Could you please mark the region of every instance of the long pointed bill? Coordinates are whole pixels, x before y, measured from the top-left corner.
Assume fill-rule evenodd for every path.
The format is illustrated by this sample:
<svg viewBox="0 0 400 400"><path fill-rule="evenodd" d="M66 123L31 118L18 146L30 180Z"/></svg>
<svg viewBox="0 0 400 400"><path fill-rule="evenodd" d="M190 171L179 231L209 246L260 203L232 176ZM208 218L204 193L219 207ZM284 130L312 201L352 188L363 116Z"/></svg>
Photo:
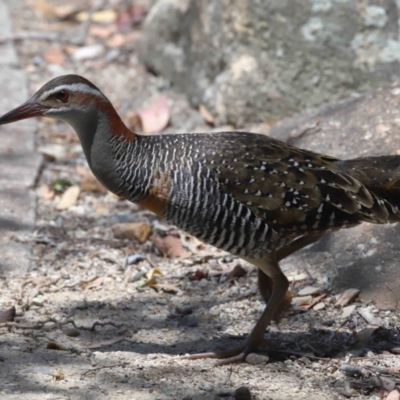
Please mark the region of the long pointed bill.
<svg viewBox="0 0 400 400"><path fill-rule="evenodd" d="M43 114L47 109L46 107L39 104L32 98L31 98L20 106L12 110L0 117L0 125L6 124L24 119L41 116L43 116Z"/></svg>

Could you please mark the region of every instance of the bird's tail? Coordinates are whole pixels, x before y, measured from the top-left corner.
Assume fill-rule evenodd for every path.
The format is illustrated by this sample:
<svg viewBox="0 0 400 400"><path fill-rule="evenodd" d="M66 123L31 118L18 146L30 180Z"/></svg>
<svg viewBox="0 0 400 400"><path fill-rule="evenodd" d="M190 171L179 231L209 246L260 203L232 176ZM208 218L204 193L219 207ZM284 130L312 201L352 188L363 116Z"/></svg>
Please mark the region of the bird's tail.
<svg viewBox="0 0 400 400"><path fill-rule="evenodd" d="M392 211L389 216L389 222L400 222L400 156L380 156L378 157L367 157L348 160L342 160L335 163L342 171L358 180L373 194L391 205L388 209Z"/></svg>

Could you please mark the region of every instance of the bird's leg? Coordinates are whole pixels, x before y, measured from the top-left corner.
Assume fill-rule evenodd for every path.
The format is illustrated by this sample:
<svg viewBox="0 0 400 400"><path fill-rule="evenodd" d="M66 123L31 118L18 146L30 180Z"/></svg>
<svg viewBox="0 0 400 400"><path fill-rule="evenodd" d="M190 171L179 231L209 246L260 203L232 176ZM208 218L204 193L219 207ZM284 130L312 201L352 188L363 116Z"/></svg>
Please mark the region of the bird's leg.
<svg viewBox="0 0 400 400"><path fill-rule="evenodd" d="M204 353L185 356L185 359L217 358L222 360L215 365L223 365L243 361L249 353L254 352L262 344L264 333L266 328L273 318L285 296L288 288L288 280L280 269L275 253L270 253L267 257L260 259L245 258L245 260L257 266L266 275L272 280L272 292L268 303L259 319L249 335L244 345L239 347L222 352L214 353Z"/></svg>
<svg viewBox="0 0 400 400"><path fill-rule="evenodd" d="M306 246L318 241L323 235L304 236L298 239L274 253L269 254L265 259L254 259L246 258L244 259L258 267L258 283L261 294L264 300L267 304L262 314L246 340L244 345L222 352L216 352L202 353L185 356L182 358L191 360L209 358L217 358L221 360L216 363L216 365L224 365L232 363L244 361L247 355L252 352L256 351L263 341L264 333L271 320L276 319L281 311L288 308L290 305L291 296L287 296L288 280L279 268L279 261Z"/></svg>
<svg viewBox="0 0 400 400"><path fill-rule="evenodd" d="M276 251L276 258L279 263L282 260L295 252L321 239L324 234L317 235L310 235L304 236L299 238L287 245ZM258 269L258 285L260 293L264 300L267 305L271 297L273 285L272 279L267 275L260 269ZM280 315L290 307L292 297L289 291L284 295L285 296L276 313L273 318L275 321L279 321Z"/></svg>

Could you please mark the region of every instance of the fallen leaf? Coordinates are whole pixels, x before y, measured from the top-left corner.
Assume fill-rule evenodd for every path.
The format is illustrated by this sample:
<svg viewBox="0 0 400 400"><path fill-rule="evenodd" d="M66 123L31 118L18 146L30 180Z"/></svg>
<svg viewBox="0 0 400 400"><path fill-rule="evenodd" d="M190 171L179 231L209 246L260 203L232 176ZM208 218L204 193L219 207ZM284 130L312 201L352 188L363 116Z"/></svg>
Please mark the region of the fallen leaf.
<svg viewBox="0 0 400 400"><path fill-rule="evenodd" d="M170 114L167 98L164 94L163 96L161 96L153 103L148 107L138 112L138 114L141 120L141 124L143 128L143 133L146 134L154 133L162 131L169 124Z"/></svg>
<svg viewBox="0 0 400 400"><path fill-rule="evenodd" d="M353 288L350 288L339 294L339 295L335 304L335 306L346 306L348 305L357 297L361 290Z"/></svg>
<svg viewBox="0 0 400 400"><path fill-rule="evenodd" d="M112 230L115 238L124 239L137 240L141 243L144 243L148 238L151 232L151 228L148 224L141 222L135 222L131 223L120 223L112 225Z"/></svg>
<svg viewBox="0 0 400 400"><path fill-rule="evenodd" d="M246 275L247 271L239 264L236 264L231 271L227 273L227 277L229 280L233 279Z"/></svg>
<svg viewBox="0 0 400 400"><path fill-rule="evenodd" d="M317 287L309 286L307 286L298 291L298 296L302 296L313 295L321 293L321 288Z"/></svg>
<svg viewBox="0 0 400 400"><path fill-rule="evenodd" d="M348 305L350 306L343 307L342 312L340 316L341 319L347 319L356 309L356 305L352 304L354 305Z"/></svg>
<svg viewBox="0 0 400 400"><path fill-rule="evenodd" d="M91 21L98 23L106 23L104 24L116 22L117 17L117 15L116 11L111 9L106 9L108 10L102 10L95 12L91 15ZM89 12L85 11L81 11L83 12L79 12L76 16L76 21L81 22L86 21L89 17Z"/></svg>
<svg viewBox="0 0 400 400"><path fill-rule="evenodd" d="M201 115L206 122L211 125L214 125L215 123L214 117L212 115L208 110L203 104L200 104L199 109L199 111Z"/></svg>
<svg viewBox="0 0 400 400"><path fill-rule="evenodd" d="M37 194L42 198L46 200L50 200L54 198L55 194L55 193L53 190L52 191L48 185L44 184L37 190Z"/></svg>
<svg viewBox="0 0 400 400"><path fill-rule="evenodd" d="M162 272L157 268L152 268L146 275L146 280L139 286L144 287L153 287L155 284L156 286L156 275L162 275Z"/></svg>
<svg viewBox="0 0 400 400"><path fill-rule="evenodd" d="M87 289L97 288L97 287L101 286L104 280L104 277L98 277L92 281L83 285L84 288Z"/></svg>
<svg viewBox="0 0 400 400"><path fill-rule="evenodd" d="M125 36L119 33L117 33L113 35L106 41L106 45L111 48L121 47L125 42Z"/></svg>
<svg viewBox="0 0 400 400"><path fill-rule="evenodd" d="M65 55L63 51L60 47L49 47L43 54L43 59L48 63L61 65L65 65L66 61Z"/></svg>
<svg viewBox="0 0 400 400"><path fill-rule="evenodd" d="M77 186L71 186L65 191L61 197L61 198L56 207L57 210L65 210L72 206L77 200L79 196L80 192L80 188Z"/></svg>
<svg viewBox="0 0 400 400"><path fill-rule="evenodd" d="M12 306L12 307L6 310L0 310L0 323L13 322L16 314L16 310L14 306Z"/></svg>

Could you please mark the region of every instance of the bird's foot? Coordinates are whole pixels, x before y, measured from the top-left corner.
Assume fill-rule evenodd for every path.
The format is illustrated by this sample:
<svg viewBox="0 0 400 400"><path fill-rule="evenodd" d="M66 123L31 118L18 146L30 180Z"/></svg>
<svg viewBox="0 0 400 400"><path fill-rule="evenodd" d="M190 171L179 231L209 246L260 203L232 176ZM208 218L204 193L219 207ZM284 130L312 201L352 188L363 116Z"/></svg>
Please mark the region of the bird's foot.
<svg viewBox="0 0 400 400"><path fill-rule="evenodd" d="M207 359L209 358L214 359L220 359L213 366L221 366L236 363L245 362L246 358L250 353L254 353L259 347L258 343L257 345L246 343L244 345L229 349L225 351L219 352L211 352L192 354L194 355L187 355L180 358L183 359L190 360ZM272 343L264 339L263 343L264 342L269 345Z"/></svg>

